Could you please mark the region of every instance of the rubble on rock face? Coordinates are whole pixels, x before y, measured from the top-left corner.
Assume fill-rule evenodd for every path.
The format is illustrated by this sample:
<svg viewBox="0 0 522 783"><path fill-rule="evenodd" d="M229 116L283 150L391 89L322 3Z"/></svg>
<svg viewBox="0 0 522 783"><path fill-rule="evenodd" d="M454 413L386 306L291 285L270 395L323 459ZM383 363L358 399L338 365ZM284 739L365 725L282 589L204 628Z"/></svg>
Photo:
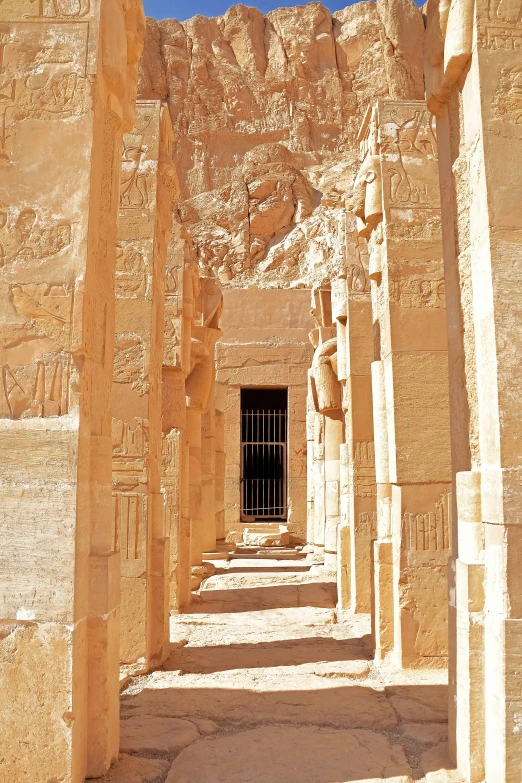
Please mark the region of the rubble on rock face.
<svg viewBox="0 0 522 783"><path fill-rule="evenodd" d="M408 99L423 99L422 50L423 23L420 10L409 0L380 0L358 3L332 14L320 3L274 10L265 16L257 9L238 4L216 19L197 16L185 22L148 20L148 37L140 68L140 97L168 100L176 141L175 159L180 181L180 216L191 237L199 262L214 269L222 283L239 287L254 284L266 287L310 286L326 279L341 251L345 220L345 200L358 165L357 134L369 101L379 96Z"/></svg>

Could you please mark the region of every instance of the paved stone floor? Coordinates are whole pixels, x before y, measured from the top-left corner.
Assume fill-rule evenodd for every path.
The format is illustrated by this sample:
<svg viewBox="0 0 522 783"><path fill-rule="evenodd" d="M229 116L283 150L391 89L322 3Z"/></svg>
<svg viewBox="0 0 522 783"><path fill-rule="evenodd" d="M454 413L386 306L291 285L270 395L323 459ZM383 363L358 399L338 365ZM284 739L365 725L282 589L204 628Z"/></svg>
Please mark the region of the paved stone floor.
<svg viewBox="0 0 522 783"><path fill-rule="evenodd" d="M304 560L251 559L247 556L227 561L216 561L217 573L202 584L201 597L190 612L171 619L172 654L163 670L133 680L121 696L121 759L102 780L106 783L345 783L384 781L391 783L455 783L461 780L446 757L447 688L441 671L380 671L371 663L368 616L336 617L335 584L311 573Z"/></svg>

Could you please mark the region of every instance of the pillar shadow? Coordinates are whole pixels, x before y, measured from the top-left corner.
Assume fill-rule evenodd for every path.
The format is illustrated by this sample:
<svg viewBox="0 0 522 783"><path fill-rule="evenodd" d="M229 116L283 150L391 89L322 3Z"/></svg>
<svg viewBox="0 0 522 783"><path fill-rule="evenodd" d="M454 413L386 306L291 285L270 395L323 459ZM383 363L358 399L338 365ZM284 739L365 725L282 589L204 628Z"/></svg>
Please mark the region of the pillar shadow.
<svg viewBox="0 0 522 783"><path fill-rule="evenodd" d="M193 614L233 613L283 608L311 607L320 608L334 608L337 600L337 585L333 582L308 582L300 584L287 584L230 589L210 589L201 591L201 603L192 605L182 614L189 616Z"/></svg>
<svg viewBox="0 0 522 783"><path fill-rule="evenodd" d="M430 747L437 751L423 765L428 772L448 766L441 746L435 741L416 745L402 734L403 724L414 722L447 724L447 687L442 685L414 685L377 689L364 685L319 685L315 688L305 685L301 689L293 671L289 678L279 678L277 691L234 687L232 678L228 687L192 687L194 680L189 676L179 678L180 687L147 688L122 700L122 719L138 719L142 731L147 732L150 717L150 730L158 731L158 719L172 717L188 719L209 719L218 724L221 733L213 734L193 744L182 752L187 764L191 778L179 777L180 782L214 783L216 768L223 780L233 779L242 783L260 781L274 783L334 783L374 779L395 781L402 774L409 774L414 781L424 779L420 773L410 772L406 750L417 763Z"/></svg>
<svg viewBox="0 0 522 783"><path fill-rule="evenodd" d="M355 639L342 640L320 637L300 638L257 643L242 643L201 647L190 647L176 648L163 666L163 670L180 670L184 673L213 673L232 670L289 666L297 666L310 663L326 663L371 660L370 649L371 640L369 634Z"/></svg>

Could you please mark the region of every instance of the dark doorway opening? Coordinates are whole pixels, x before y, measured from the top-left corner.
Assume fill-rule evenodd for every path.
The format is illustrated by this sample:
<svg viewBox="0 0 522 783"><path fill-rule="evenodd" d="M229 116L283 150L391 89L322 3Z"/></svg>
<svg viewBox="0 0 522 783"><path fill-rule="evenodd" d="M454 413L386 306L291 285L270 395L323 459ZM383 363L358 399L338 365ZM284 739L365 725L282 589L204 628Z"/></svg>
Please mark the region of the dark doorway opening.
<svg viewBox="0 0 522 783"><path fill-rule="evenodd" d="M285 520L287 516L287 487L286 483L287 467L288 399L287 389L250 389L241 389L241 520L244 522Z"/></svg>

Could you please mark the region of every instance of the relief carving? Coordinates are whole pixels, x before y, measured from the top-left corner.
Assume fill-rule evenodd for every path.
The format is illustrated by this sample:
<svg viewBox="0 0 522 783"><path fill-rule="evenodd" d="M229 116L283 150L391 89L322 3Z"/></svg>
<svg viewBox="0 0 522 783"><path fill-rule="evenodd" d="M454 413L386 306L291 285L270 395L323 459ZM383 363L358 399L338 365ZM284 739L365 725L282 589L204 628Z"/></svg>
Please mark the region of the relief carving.
<svg viewBox="0 0 522 783"><path fill-rule="evenodd" d="M117 299L141 299L145 298L147 292L149 277L148 266L145 253L140 250L133 241L125 242L121 242L117 245L116 252L115 293Z"/></svg>
<svg viewBox="0 0 522 783"><path fill-rule="evenodd" d="M356 535L359 535L363 537L367 537L373 540L377 540L377 512L360 512L358 516L358 523L356 531Z"/></svg>
<svg viewBox="0 0 522 783"><path fill-rule="evenodd" d="M449 551L451 547L451 493L441 495L440 501L435 502L435 510L420 514L404 513L402 521L402 545L406 550L429 551Z"/></svg>
<svg viewBox="0 0 522 783"><path fill-rule="evenodd" d="M23 418L61 416L69 411L69 398L70 357L66 352L69 342L73 296L66 286L59 284L14 284L9 287L10 297L14 312L19 316L21 322L4 325L0 338L0 363L1 371L0 402L0 418Z"/></svg>
<svg viewBox="0 0 522 783"><path fill-rule="evenodd" d="M151 169L146 159L147 153L147 146L145 142L145 133L152 121L151 116L146 115L137 119L137 126L132 132L124 135L120 185L120 210L140 210L149 206L150 192L149 178Z"/></svg>
<svg viewBox="0 0 522 783"><path fill-rule="evenodd" d="M85 48L85 33L81 32L81 41L77 41L78 35L71 35L71 41L56 41L49 29L42 29L39 42L29 31L24 35L19 32L14 33L9 27L4 26L0 28L0 160L10 160L14 146L17 121L28 119L63 119L83 113L86 84L83 58L78 56L78 47Z"/></svg>
<svg viewBox="0 0 522 783"><path fill-rule="evenodd" d="M509 67L504 67L501 71L498 86L493 97L492 106L493 115L497 119L518 125L522 124L522 64Z"/></svg>
<svg viewBox="0 0 522 783"><path fill-rule="evenodd" d="M372 497L376 496L376 478L375 465L374 442L356 442L354 452L354 489L356 497Z"/></svg>
<svg viewBox="0 0 522 783"><path fill-rule="evenodd" d="M45 418L63 415L68 412L67 390L68 386L69 360L66 355L58 357L54 354L42 354L40 359L24 365L1 363L0 405L0 418L20 419L31 418ZM1 355L9 352L9 346L4 346L4 350L0 350ZM29 347L26 343L25 348Z"/></svg>
<svg viewBox="0 0 522 783"><path fill-rule="evenodd" d="M445 308L445 283L443 279L439 280L427 280L412 279L408 280L389 280L389 297L391 303L400 305L402 307L420 307Z"/></svg>
<svg viewBox="0 0 522 783"><path fill-rule="evenodd" d="M146 542L147 498L146 494L138 493L114 492L113 497L113 502L115 537L115 549L120 551L122 560L138 560L146 558Z"/></svg>
<svg viewBox="0 0 522 783"><path fill-rule="evenodd" d="M122 491L129 491L141 484L146 484L147 479L146 470L146 459L148 455L148 419L135 418L128 422L112 418L113 469L113 486Z"/></svg>
<svg viewBox="0 0 522 783"><path fill-rule="evenodd" d="M45 261L70 246L72 239L72 229L69 223L54 222L49 225L33 208L25 208L19 211L18 215L6 206L0 203L0 270L5 267L17 261Z"/></svg>
<svg viewBox="0 0 522 783"><path fill-rule="evenodd" d="M135 391L140 395L145 394L148 390L148 383L145 379L145 349L142 338L137 335L129 333L116 334L114 349L114 370L113 379L115 383L130 384Z"/></svg>

